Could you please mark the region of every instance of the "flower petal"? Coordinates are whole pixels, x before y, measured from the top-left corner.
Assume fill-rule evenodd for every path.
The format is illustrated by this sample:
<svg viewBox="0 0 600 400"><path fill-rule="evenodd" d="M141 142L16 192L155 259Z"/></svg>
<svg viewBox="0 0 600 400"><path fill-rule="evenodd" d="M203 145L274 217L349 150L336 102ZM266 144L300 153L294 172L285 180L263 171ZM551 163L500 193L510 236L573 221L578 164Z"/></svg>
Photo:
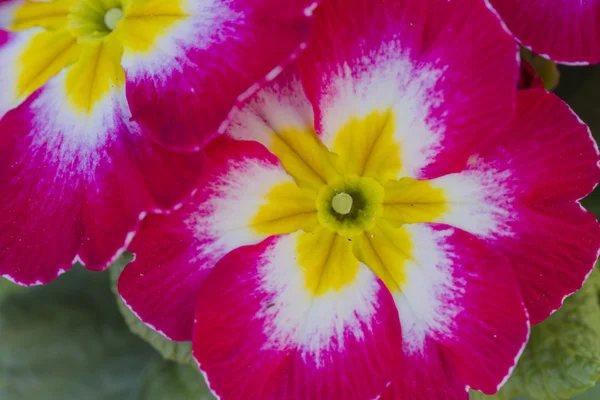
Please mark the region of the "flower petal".
<svg viewBox="0 0 600 400"><path fill-rule="evenodd" d="M576 201L589 193L600 179L599 154L587 129L560 99L541 90L528 90L519 93L517 115L511 128L499 135L489 138L488 142L471 157L467 170L459 174L450 175L431 182L432 186L443 189L448 202L448 211L440 216L437 220L472 232L509 257L522 291L532 322L537 324L561 306L564 298L580 288L593 267L600 247L600 228L594 216L582 209Z"/></svg>
<svg viewBox="0 0 600 400"><path fill-rule="evenodd" d="M122 251L138 227L140 216L146 212L171 208L196 184L200 156L173 153L143 138L138 127L130 122L124 91L114 87L88 112L74 109L65 89L74 65L59 74L17 108L7 113L0 122L0 191L4 195L0 210L4 216L0 222L0 274L24 285L49 282L79 259L90 269L103 270ZM110 74L110 69L99 73ZM171 179L176 172L178 180Z"/></svg>
<svg viewBox="0 0 600 400"><path fill-rule="evenodd" d="M78 54L75 38L70 35L66 29L55 31L41 31L36 28L25 32L12 33L0 31L0 84L3 89L0 93L0 117L8 111L24 101L31 94L45 84L47 80L59 73L62 69L74 62Z"/></svg>
<svg viewBox="0 0 600 400"><path fill-rule="evenodd" d="M589 0L585 1L577 0L490 0L491 5L495 8L522 45L530 49L534 52L559 63L583 64L600 62L600 5L600 0Z"/></svg>
<svg viewBox="0 0 600 400"><path fill-rule="evenodd" d="M127 265L119 277L118 291L127 306L144 322L152 328L172 340L182 341L191 339L195 293L210 271L211 265L202 264L202 251L195 236L194 228L185 219L195 211L189 204L184 204L181 209L165 215L150 215L145 218L138 233L128 248L135 256L134 260Z"/></svg>
<svg viewBox="0 0 600 400"><path fill-rule="evenodd" d="M299 58L304 86L315 109L317 130L328 147L334 148L338 135L344 135L355 120L365 125L374 115L379 117L376 129L363 130L370 135L364 141L374 146L378 174L427 179L460 170L474 147L487 135L501 129L511 118L518 75L517 49L513 40L484 2L473 0L456 1L430 0L411 2L400 1L332 0L317 9L313 38L306 51ZM393 132L393 140L400 151L399 160L387 161L390 142L388 131ZM385 140L378 145L379 136Z"/></svg>
<svg viewBox="0 0 600 400"><path fill-rule="evenodd" d="M230 251L238 247L259 242L271 234L292 232L299 229L317 225L314 192L299 189L285 172L275 157L259 143L239 141L220 136L205 148L205 165L197 179L201 183L196 194L179 209L168 215L150 215L144 221L140 231L130 246L130 251L136 254L135 260L126 267L119 280L119 292L124 300L143 321L173 340L190 340L192 332L193 310L194 299L198 288L216 263Z"/></svg>
<svg viewBox="0 0 600 400"><path fill-rule="evenodd" d="M402 352L405 358L399 375L392 384L392 390L404 394L399 398L410 398L420 388L413 386L416 381L427 381L435 371L442 372L440 382L447 382L448 387L465 389L466 385L489 394L495 393L511 372L527 340L529 331L528 320L520 295L518 285L506 260L486 248L484 241L479 241L470 234L444 225L430 225L418 224L397 228L384 224L358 241L357 250L358 257L373 269L391 291L398 309L402 330ZM424 396L416 398L435 399L435 396ZM441 385L440 391L447 389Z"/></svg>
<svg viewBox="0 0 600 400"><path fill-rule="evenodd" d="M124 72L119 62L123 51L121 43L113 36L99 42L84 43L78 46L79 56L77 60L67 73L65 83L67 96L71 107L79 112L88 113L92 112L97 104L110 95L111 91L122 88L125 80Z"/></svg>
<svg viewBox="0 0 600 400"><path fill-rule="evenodd" d="M334 158L320 142L314 130L313 110L304 93L297 68L294 64L257 93L242 106L233 110L227 130L227 134L238 139L255 140L266 146L282 163L286 169L295 179L298 184L305 187L320 188L324 183L333 181L338 174Z"/></svg>
<svg viewBox="0 0 600 400"><path fill-rule="evenodd" d="M222 259L200 290L196 306L196 318L193 347L194 356L207 377L211 388L222 399L287 399L292 400L337 398L350 399L373 399L383 391L391 376L397 361L397 341L401 335L396 311L388 291L365 266L361 264L352 282L337 290L333 289L315 296L297 260L300 237L305 234L297 233L285 236L272 237L257 245L237 249ZM329 267L340 268L334 263L328 264L326 260L314 258L312 266L322 265L324 274ZM351 258L350 247L346 246L344 252Z"/></svg>
<svg viewBox="0 0 600 400"><path fill-rule="evenodd" d="M382 182L397 177L402 167L402 163L400 159L400 148L394 136L396 123L394 113L390 111L384 112L375 111L361 119L354 117L345 125L340 128L333 143L333 151L338 154L344 171L349 174L377 179Z"/></svg>
<svg viewBox="0 0 600 400"><path fill-rule="evenodd" d="M428 340L420 353L404 354L400 368L402 372L401 377L393 380L379 400L396 400L400 399L421 400L469 400L469 393L454 367L445 353L443 348L432 340Z"/></svg>
<svg viewBox="0 0 600 400"><path fill-rule="evenodd" d="M180 0L167 3L161 0L154 0L140 8L131 7L135 18L128 18L127 11L120 28L124 33L123 37L136 39L126 41L123 64L127 72L127 94L134 118L151 131L156 139L168 146L187 149L202 146L215 134L233 106L253 92L268 79L275 77L289 57L293 57L300 44L308 36L311 10L315 3L313 0L293 0L283 3L277 0L193 1ZM178 20L171 19L172 7L178 8ZM165 7L170 10L165 14Z"/></svg>
<svg viewBox="0 0 600 400"><path fill-rule="evenodd" d="M443 189L433 187L429 181L420 181L409 178L405 178L395 181L390 181L384 186L385 190L383 205L383 218L391 222L396 225L411 223L428 222L433 221L447 211L448 206Z"/></svg>
<svg viewBox="0 0 600 400"><path fill-rule="evenodd" d="M18 31L38 27L52 30L67 26L69 8L73 0L34 1L12 0L4 0L0 2L0 27L6 28L12 31Z"/></svg>

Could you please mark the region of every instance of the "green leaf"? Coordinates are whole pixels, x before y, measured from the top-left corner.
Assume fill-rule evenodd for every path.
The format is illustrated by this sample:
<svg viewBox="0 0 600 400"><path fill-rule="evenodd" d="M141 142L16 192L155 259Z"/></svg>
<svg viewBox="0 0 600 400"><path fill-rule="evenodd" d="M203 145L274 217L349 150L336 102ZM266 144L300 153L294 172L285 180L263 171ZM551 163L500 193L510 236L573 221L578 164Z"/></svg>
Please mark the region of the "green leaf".
<svg viewBox="0 0 600 400"><path fill-rule="evenodd" d="M111 279L111 286L114 293L117 298L117 302L119 309L131 331L145 340L161 353L164 358L185 364L193 364L191 342L174 342L168 339L147 326L128 308L122 300L117 291L118 278L125 267L132 257L131 255L125 255L109 268Z"/></svg>
<svg viewBox="0 0 600 400"><path fill-rule="evenodd" d="M214 400L215 398L210 392L203 378L200 373L195 367L188 365L180 364L167 360L160 360L154 364L148 372L139 400L162 400L166 399L173 400Z"/></svg>
<svg viewBox="0 0 600 400"><path fill-rule="evenodd" d="M11 288L11 295L0 300L0 400L42 399L54 400L214 400L202 376L195 366L180 364L163 359L160 354L137 336L131 333L117 307L110 286L108 273L91 273L80 267L75 268L48 286L29 288Z"/></svg>
<svg viewBox="0 0 600 400"><path fill-rule="evenodd" d="M25 289L15 284L14 284L8 280L0 277L0 301L1 301L8 296L15 292L17 292L20 290L25 290Z"/></svg>
<svg viewBox="0 0 600 400"><path fill-rule="evenodd" d="M561 309L541 324L532 327L531 338L512 376L499 393L493 396L485 396L479 393L472 393L471 398L475 400L491 399L496 400L508 400L518 395L535 400L558 400L569 399L591 387L600 379L600 306L599 302L600 282L600 272L594 271L582 289L567 299Z"/></svg>
<svg viewBox="0 0 600 400"><path fill-rule="evenodd" d="M150 347L129 332L116 308L109 289L109 283L107 274L92 274L77 267L50 285L17 291L0 302L0 398L4 400L38 399L51 400L116 400L133 399L146 377L145 367L160 357Z"/></svg>

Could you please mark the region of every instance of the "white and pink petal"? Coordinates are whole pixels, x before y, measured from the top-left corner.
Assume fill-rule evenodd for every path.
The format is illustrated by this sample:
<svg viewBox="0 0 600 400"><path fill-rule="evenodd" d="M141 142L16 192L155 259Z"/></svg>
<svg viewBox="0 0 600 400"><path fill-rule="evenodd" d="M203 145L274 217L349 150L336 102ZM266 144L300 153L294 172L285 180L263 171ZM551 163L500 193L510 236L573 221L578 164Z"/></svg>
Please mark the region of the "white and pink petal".
<svg viewBox="0 0 600 400"><path fill-rule="evenodd" d="M273 137L279 133L290 131L314 131L314 118L312 106L305 94L297 63L293 63L278 76L252 96L242 105L232 111L226 131L227 135L240 140L255 140L268 147L272 147Z"/></svg>
<svg viewBox="0 0 600 400"><path fill-rule="evenodd" d="M383 399L403 398L435 400L440 398L467 399L467 387L479 390L487 394L494 394L510 375L528 339L529 323L517 282L506 259L487 248L486 244L469 233L444 225L413 224L395 230L410 237L410 246L404 249L411 257L403 263L389 266L403 269L404 281L399 284L400 290L392 292L399 313L402 330L402 360L397 374ZM384 239L374 233L371 240L376 242Z"/></svg>
<svg viewBox="0 0 600 400"><path fill-rule="evenodd" d="M149 37L144 42L153 41L152 47L140 46L138 36L154 35L154 31L138 30L135 19L133 24L125 18L120 29L125 30L125 49L123 65L127 72L127 95L134 119L163 144L178 149L200 148L225 127L223 123L231 109L280 73L285 65L294 59L309 33L312 11L318 2L311 0L294 0L283 3L275 0L239 0L226 2L213 0L207 2L183 1L179 2L183 17L172 23L158 38ZM143 17L148 21L161 16L142 10Z"/></svg>
<svg viewBox="0 0 600 400"><path fill-rule="evenodd" d="M298 58L304 86L314 107L317 130L327 146L333 147L337 136L352 119L364 119L375 112L386 116L381 131L390 130L400 153L401 167L395 175L428 179L461 170L473 148L489 134L499 131L512 117L518 72L517 47L496 16L484 2L476 0L455 1L431 0L409 2L401 1L331 0L316 10L315 34L306 51Z"/></svg>
<svg viewBox="0 0 600 400"><path fill-rule="evenodd" d="M143 137L138 126L130 122L123 88L114 88L86 112L75 109L65 89L70 67L52 79L17 108L8 112L0 121L0 189L3 196L1 208L4 217L0 223L2 250L0 254L0 274L23 285L47 283L69 268L75 260L80 260L93 270L103 270L122 252L139 226L141 216L150 211L159 211L173 207L195 186L201 155L183 155L168 151ZM177 174L181 179L172 179Z"/></svg>
<svg viewBox="0 0 600 400"><path fill-rule="evenodd" d="M540 90L519 91L516 117L510 128L498 135L492 136L470 157L467 167L463 172L443 177L431 182L431 186L443 189L448 203L448 210L437 220L468 231L484 239L490 246L508 257L521 288L532 322L539 323L561 306L564 298L580 288L593 267L600 248L600 227L592 214L584 210L577 202L594 188L600 179L599 153L588 129L564 103L555 96Z"/></svg>
<svg viewBox="0 0 600 400"><path fill-rule="evenodd" d="M214 393L222 399L236 399L257 398L275 400L284 398L292 400L340 398L349 399L369 399L378 397L388 384L398 360L397 343L401 333L393 300L385 287L368 268L361 264L353 281L338 290L331 290L316 296L307 287L304 273L296 255L301 233L284 236L274 236L256 245L235 250L221 260L198 294L194 333L193 352Z"/></svg>

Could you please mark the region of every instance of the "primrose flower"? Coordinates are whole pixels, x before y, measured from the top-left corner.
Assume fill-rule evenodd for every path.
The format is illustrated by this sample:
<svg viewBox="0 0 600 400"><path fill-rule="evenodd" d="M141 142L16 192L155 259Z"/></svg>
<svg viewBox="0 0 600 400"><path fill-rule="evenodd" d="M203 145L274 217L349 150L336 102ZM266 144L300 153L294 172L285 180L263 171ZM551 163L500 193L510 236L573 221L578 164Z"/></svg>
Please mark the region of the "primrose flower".
<svg viewBox="0 0 600 400"><path fill-rule="evenodd" d="M137 255L119 278L119 292L130 308L147 324L173 340L193 340L193 354L216 396L222 399L445 399L468 399L467 387L494 394L510 374L528 337L530 323L538 323L559 307L565 297L580 288L593 267L600 244L600 229L594 217L576 203L600 180L599 157L588 131L564 103L552 94L536 89L516 91L519 69L516 44L484 1L408 0L398 1L330 0L317 9L313 38L299 58L298 69L289 69L233 113L227 135L214 139L205 149L206 159L197 193L170 215L149 215L129 249Z"/></svg>
<svg viewBox="0 0 600 400"><path fill-rule="evenodd" d="M600 0L489 0L521 44L534 52L559 63L570 64L600 63Z"/></svg>
<svg viewBox="0 0 600 400"><path fill-rule="evenodd" d="M2 218L0 224L0 275L24 285L49 282L79 259L90 269L101 270L126 246L145 212L170 209L194 188L200 163L200 154L176 154L172 148L190 149L200 147L215 134L234 104L276 75L307 38L314 1L304 0L168 0L54 0L50 1L2 0L0 6L0 49L0 185Z"/></svg>

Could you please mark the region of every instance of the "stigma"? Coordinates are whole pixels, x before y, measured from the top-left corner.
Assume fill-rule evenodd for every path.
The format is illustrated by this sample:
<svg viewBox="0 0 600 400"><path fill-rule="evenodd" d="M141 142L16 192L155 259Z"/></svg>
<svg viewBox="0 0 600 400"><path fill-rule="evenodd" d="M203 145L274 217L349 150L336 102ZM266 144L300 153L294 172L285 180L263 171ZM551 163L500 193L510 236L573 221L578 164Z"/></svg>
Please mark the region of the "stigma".
<svg viewBox="0 0 600 400"><path fill-rule="evenodd" d="M106 26L110 31L114 31L115 30L118 23L123 17L124 14L121 8L112 8L107 11L104 17L104 22Z"/></svg>
<svg viewBox="0 0 600 400"><path fill-rule="evenodd" d="M352 209L353 201L352 196L344 192L342 192L335 195L332 200L331 204L334 211L341 215L345 215L349 214Z"/></svg>

